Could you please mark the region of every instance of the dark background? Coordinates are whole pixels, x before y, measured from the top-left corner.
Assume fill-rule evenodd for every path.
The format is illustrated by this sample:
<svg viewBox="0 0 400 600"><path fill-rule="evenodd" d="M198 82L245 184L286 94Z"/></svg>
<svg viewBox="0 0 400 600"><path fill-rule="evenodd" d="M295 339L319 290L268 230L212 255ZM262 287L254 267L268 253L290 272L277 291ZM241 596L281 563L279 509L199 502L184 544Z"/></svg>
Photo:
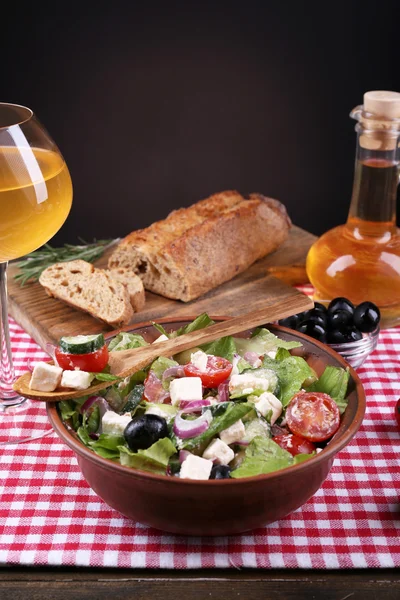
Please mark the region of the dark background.
<svg viewBox="0 0 400 600"><path fill-rule="evenodd" d="M53 242L120 236L166 216L171 209L190 204L217 191L236 188L243 193L258 191L284 201L294 222L317 234L346 220L352 184L355 143L354 122L348 117L351 109L362 102L363 92L372 89L400 90L400 1L349 2L163 2L53 3L15 3L2 18L0 46L2 60L0 87L2 100L29 105L51 133L65 157L74 183L74 203L69 218Z"/></svg>

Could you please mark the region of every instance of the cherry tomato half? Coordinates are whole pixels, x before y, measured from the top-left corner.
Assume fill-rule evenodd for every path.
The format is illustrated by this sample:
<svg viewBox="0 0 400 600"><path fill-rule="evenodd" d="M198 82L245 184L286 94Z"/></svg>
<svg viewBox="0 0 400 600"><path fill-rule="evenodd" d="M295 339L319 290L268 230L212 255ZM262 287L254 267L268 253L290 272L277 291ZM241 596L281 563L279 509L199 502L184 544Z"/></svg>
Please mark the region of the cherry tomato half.
<svg viewBox="0 0 400 600"><path fill-rule="evenodd" d="M316 450L316 446L310 441L306 439L293 434L284 434L273 437L273 441L275 442L282 448L288 451L292 456L296 456L298 454L310 454Z"/></svg>
<svg viewBox="0 0 400 600"><path fill-rule="evenodd" d="M202 381L203 386L207 388L212 388L217 386L228 378L232 370L233 366L227 359L220 357L209 355L207 361L206 371L200 371L196 366L191 363L186 364L184 367L185 376L190 377L200 377Z"/></svg>
<svg viewBox="0 0 400 600"><path fill-rule="evenodd" d="M400 399L398 399L396 404L395 411L395 417L398 425L400 428Z"/></svg>
<svg viewBox="0 0 400 600"><path fill-rule="evenodd" d="M293 433L314 442L324 441L330 438L338 430L340 423L340 415L338 407L334 400L327 394L315 392L298 392L292 399L287 408L286 415L287 426Z"/></svg>
<svg viewBox="0 0 400 600"><path fill-rule="evenodd" d="M56 347L55 355L58 365L65 370L73 370L78 369L89 372L100 372L104 369L108 362L108 357L109 355L107 345L105 345L97 351L85 354L73 354L64 352L60 349Z"/></svg>

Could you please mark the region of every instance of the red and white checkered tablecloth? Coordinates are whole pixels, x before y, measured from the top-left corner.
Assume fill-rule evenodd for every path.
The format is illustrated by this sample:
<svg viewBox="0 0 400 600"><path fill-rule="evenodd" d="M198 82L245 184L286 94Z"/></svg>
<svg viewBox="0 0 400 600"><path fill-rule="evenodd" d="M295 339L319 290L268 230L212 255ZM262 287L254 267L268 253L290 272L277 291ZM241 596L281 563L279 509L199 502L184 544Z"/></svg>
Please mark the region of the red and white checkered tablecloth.
<svg viewBox="0 0 400 600"><path fill-rule="evenodd" d="M400 432L394 420L394 405L400 394L400 328L382 331L377 349L359 370L367 395L367 409L363 425L354 440L339 454L323 487L301 508L285 519L241 536L210 538L172 536L131 521L121 516L96 496L82 477L73 454L53 433L36 441L0 448L0 563L19 565L66 565L99 567L168 568L246 567L287 568L345 568L400 567ZM14 356L18 373L25 370L27 357L35 361L45 356L31 338L12 322L11 326ZM29 434L29 417L20 417L17 426ZM34 411L42 411L38 427L49 428L44 409L39 406ZM3 427L0 414L0 442Z"/></svg>

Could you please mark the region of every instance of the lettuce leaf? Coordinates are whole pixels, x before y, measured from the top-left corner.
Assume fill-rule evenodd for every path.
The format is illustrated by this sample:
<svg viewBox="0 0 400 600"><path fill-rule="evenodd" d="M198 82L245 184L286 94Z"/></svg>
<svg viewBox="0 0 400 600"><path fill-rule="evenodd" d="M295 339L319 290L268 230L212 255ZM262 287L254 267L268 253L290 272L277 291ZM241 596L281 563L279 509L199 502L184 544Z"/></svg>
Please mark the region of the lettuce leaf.
<svg viewBox="0 0 400 600"><path fill-rule="evenodd" d="M134 452L125 446L119 446L120 456L120 461L122 465L159 474L165 474L170 457L176 453L176 447L169 438L162 438L147 449Z"/></svg>
<svg viewBox="0 0 400 600"><path fill-rule="evenodd" d="M334 399L339 408L340 414L343 414L347 406L348 402L346 396L349 378L350 374L348 369L344 369L339 367L335 367L328 365L318 380L314 382L309 386L307 387L307 391L316 392L320 392L328 394L333 399Z"/></svg>
<svg viewBox="0 0 400 600"><path fill-rule="evenodd" d="M185 334L208 327L210 325L214 324L214 321L209 317L207 313L203 313L198 316L195 320L188 324L178 329L175 333L177 336Z"/></svg>
<svg viewBox="0 0 400 600"><path fill-rule="evenodd" d="M244 371L248 370L250 371L257 367L252 367L244 358L240 357L239 361L237 363L236 367L239 374L240 374Z"/></svg>
<svg viewBox="0 0 400 600"><path fill-rule="evenodd" d="M181 447L189 451L200 450L207 445L207 443L221 431L225 429L254 410L254 406L251 403L225 402L226 407L224 412L219 416L214 417L208 429L201 434L193 438L182 440Z"/></svg>
<svg viewBox="0 0 400 600"><path fill-rule="evenodd" d="M120 448L122 444L125 444L125 440L123 436L115 436L107 434L101 434L98 440L92 441L89 442L89 446L93 449L95 453L105 458L115 460L119 458L120 454L119 448Z"/></svg>
<svg viewBox="0 0 400 600"><path fill-rule="evenodd" d="M114 337L109 344L108 349L111 351L118 351L146 346L149 345L140 334L133 334L125 332L121 332Z"/></svg>
<svg viewBox="0 0 400 600"><path fill-rule="evenodd" d="M254 336L249 339L235 338L234 339L238 353L242 356L247 352L251 351L260 354L264 354L277 348L292 349L297 347L301 347L301 343L294 341L285 341L279 338L265 328L261 328Z"/></svg>
<svg viewBox="0 0 400 600"><path fill-rule="evenodd" d="M231 478L241 478L267 474L290 466L294 464L293 456L287 451L283 449L271 439L266 437L256 436L251 442L245 452L245 457L239 467L231 472Z"/></svg>
<svg viewBox="0 0 400 600"><path fill-rule="evenodd" d="M119 447L123 444L125 444L125 440L123 436L114 436L107 434L101 434L97 440L93 440L90 438L88 428L84 425L83 425L77 429L77 434L82 443L93 450L97 454L104 458L115 460L119 458L120 454Z"/></svg>
<svg viewBox="0 0 400 600"><path fill-rule="evenodd" d="M233 357L236 352L236 348L234 338L230 336L228 336L219 339L207 344L202 345L201 349L208 354L224 358L232 362Z"/></svg>
<svg viewBox="0 0 400 600"><path fill-rule="evenodd" d="M171 367L180 365L176 361L166 357L161 356L155 360L151 365L150 370L153 371L156 376L159 380L162 380L162 377L165 370ZM165 388L164 384L165 389L169 390L169 381Z"/></svg>
<svg viewBox="0 0 400 600"><path fill-rule="evenodd" d="M263 366L274 371L278 377L280 388L276 395L282 403L284 407L288 405L293 395L299 391L306 380L315 375L314 371L302 357L283 354L283 360L273 360L266 356L263 358Z"/></svg>
<svg viewBox="0 0 400 600"><path fill-rule="evenodd" d="M77 412L76 409L76 405L74 405L73 401L69 400L63 400L65 401L60 401L58 404L58 409L60 413L61 417L63 421L67 421L69 419Z"/></svg>
<svg viewBox="0 0 400 600"><path fill-rule="evenodd" d="M299 454L294 456L293 459L293 464L299 464L315 456L317 452L313 452L309 454Z"/></svg>
<svg viewBox="0 0 400 600"><path fill-rule="evenodd" d="M166 416L166 420L172 418L178 413L179 409L178 407L170 404L157 403L153 403L145 401L144 400L141 404L142 407L145 407L146 410L152 407L157 407L159 410L164 412Z"/></svg>
<svg viewBox="0 0 400 600"><path fill-rule="evenodd" d="M161 324L157 324L156 322L152 322L153 327L162 335L164 335L168 337L169 338L170 336L165 329Z"/></svg>

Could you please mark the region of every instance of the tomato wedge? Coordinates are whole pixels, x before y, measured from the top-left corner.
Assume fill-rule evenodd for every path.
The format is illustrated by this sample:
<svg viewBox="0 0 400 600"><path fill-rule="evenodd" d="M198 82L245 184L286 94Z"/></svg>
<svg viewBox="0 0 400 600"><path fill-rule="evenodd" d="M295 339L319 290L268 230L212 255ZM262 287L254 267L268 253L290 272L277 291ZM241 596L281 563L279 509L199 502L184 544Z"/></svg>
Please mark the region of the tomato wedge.
<svg viewBox="0 0 400 600"><path fill-rule="evenodd" d="M108 357L109 355L107 345L106 345L94 352L83 354L75 354L64 352L59 348L56 348L55 353L55 357L59 366L65 370L73 370L78 369L89 372L100 372L104 369L108 362Z"/></svg>
<svg viewBox="0 0 400 600"><path fill-rule="evenodd" d="M207 388L213 388L217 386L228 378L232 370L233 366L227 359L213 355L209 355L207 359L206 371L200 371L196 366L191 363L186 364L183 368L186 377L200 377L202 381L203 386Z"/></svg>
<svg viewBox="0 0 400 600"><path fill-rule="evenodd" d="M310 454L316 450L316 446L310 441L304 438L298 436L294 434L282 434L274 437L273 440L276 443L282 448L288 451L293 456L300 454Z"/></svg>
<svg viewBox="0 0 400 600"><path fill-rule="evenodd" d="M323 441L329 439L338 430L340 423L340 415L338 407L334 400L327 394L315 392L298 392L292 399L287 408L286 415L286 419L287 425L291 432L297 435L313 442Z"/></svg>

